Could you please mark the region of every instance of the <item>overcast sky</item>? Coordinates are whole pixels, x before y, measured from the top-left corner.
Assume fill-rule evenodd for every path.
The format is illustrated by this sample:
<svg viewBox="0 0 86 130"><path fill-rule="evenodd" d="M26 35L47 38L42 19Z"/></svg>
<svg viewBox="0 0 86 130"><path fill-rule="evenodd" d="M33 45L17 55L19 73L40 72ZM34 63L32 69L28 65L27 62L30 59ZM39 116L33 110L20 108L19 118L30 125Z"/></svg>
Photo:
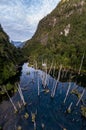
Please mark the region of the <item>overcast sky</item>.
<svg viewBox="0 0 86 130"><path fill-rule="evenodd" d="M2 25L4 29L10 37L11 40L20 41L27 41L25 40L30 39L36 30L39 20L41 19L53 10L57 5L57 3L61 0L0 0L0 22Z"/></svg>

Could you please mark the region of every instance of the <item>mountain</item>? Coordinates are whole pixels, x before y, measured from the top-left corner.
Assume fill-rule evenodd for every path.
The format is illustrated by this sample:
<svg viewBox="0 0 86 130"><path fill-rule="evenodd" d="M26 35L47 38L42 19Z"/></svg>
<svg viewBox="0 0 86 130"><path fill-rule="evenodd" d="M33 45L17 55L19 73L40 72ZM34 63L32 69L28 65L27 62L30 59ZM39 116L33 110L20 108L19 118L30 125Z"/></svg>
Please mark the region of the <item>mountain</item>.
<svg viewBox="0 0 86 130"><path fill-rule="evenodd" d="M28 56L30 61L35 55L35 57L38 60L46 59L47 58L49 62L53 61L57 62L59 64L63 64L65 68L66 67L71 67L75 69L79 69L80 63L84 52L85 54L85 55L82 69L86 71L86 0L61 0L61 1L57 6L52 12L52 13L45 17L40 21L36 32L32 38L31 40L28 40L23 48L24 53Z"/></svg>
<svg viewBox="0 0 86 130"><path fill-rule="evenodd" d="M18 48L18 47L21 48L24 46L25 42L17 41L11 41L12 44Z"/></svg>
<svg viewBox="0 0 86 130"><path fill-rule="evenodd" d="M11 77L15 75L17 73L16 66L17 65L21 63L23 59L23 56L21 50L16 48L16 47L9 42L9 37L4 31L1 25L0 26L0 84L2 84L6 81Z"/></svg>

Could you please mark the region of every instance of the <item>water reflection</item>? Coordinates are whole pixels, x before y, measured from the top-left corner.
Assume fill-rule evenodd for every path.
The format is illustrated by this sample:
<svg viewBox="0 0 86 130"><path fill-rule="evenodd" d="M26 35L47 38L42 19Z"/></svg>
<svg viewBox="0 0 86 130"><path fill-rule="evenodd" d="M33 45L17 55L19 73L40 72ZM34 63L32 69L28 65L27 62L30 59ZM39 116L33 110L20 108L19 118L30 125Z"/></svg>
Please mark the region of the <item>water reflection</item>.
<svg viewBox="0 0 86 130"><path fill-rule="evenodd" d="M42 75L45 73L40 70L37 70L37 72L34 68L28 67L28 63L25 63L22 68L22 73L20 77L20 84L23 94L25 100L27 104L28 105L24 106L21 100L19 93L17 92L12 98L15 104L18 109L18 113L16 113L15 115L14 110L10 102L8 101L3 101L0 105L0 126L3 127L3 130L18 130L19 126L22 127L22 130L34 130L36 126L36 129L39 130L64 130L86 130L86 119L85 119L82 117L80 109L81 105L83 105L83 102L80 101L79 105L77 107L76 105L78 98L76 95L76 94L71 93L74 88L75 90L75 88L76 84L74 82L70 82L70 88L70 89L66 100L64 104L64 100L68 89L69 83L69 82L59 82L55 95L53 99L51 97L51 93L54 82L56 82L55 78L54 80L50 75L46 76L48 77L48 84L47 89L49 89L49 91L45 91L43 86L42 83ZM83 87L79 86L76 89L80 93L84 92L83 91ZM67 111L68 107L69 107L72 101L71 111L69 114ZM39 78L39 84L40 96L38 96L38 76ZM83 96L83 98L84 103L85 103L86 97L86 90ZM27 114L28 112L28 116ZM33 113L33 117L32 115Z"/></svg>

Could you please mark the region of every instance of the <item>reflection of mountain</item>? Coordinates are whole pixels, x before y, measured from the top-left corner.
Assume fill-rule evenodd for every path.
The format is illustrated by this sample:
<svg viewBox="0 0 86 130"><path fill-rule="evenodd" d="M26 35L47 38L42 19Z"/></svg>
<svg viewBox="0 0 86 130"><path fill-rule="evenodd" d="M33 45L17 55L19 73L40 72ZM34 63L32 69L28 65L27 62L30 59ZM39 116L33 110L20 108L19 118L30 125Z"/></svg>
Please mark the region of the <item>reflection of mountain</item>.
<svg viewBox="0 0 86 130"><path fill-rule="evenodd" d="M55 60L58 64L62 64L67 67L71 67L75 69L79 69L80 63L84 52L86 52L86 1L84 0L61 0L61 1L53 12L47 16L42 19L39 23L38 28L35 34L32 38L31 40L28 40L24 47L24 53L29 56L32 57L36 56L35 57L35 58L40 60L42 59L46 59L46 58L51 62ZM83 69L86 70L86 54L84 60L83 65Z"/></svg>
<svg viewBox="0 0 86 130"><path fill-rule="evenodd" d="M24 46L25 42L17 41L11 41L12 44L18 48L18 47L22 48Z"/></svg>

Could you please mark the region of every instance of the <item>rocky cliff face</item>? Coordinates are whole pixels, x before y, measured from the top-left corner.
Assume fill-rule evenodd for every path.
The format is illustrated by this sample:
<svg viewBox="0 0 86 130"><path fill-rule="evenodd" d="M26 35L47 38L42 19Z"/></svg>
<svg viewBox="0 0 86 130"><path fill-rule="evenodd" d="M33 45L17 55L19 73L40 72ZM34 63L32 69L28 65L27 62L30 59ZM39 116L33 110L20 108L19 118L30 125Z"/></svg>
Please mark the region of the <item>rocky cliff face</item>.
<svg viewBox="0 0 86 130"><path fill-rule="evenodd" d="M61 1L56 8L52 13L45 17L40 21L36 32L32 39L27 41L26 45L24 47L24 51L26 54L26 55L34 57L32 56L36 55L34 56L38 59L44 58L48 58L50 60L54 59L59 63L61 63L65 65L65 66L69 65L67 66L79 67L82 55L86 50L86 0L61 0ZM86 64L85 60L86 56L85 56L83 65L83 69L85 69Z"/></svg>

